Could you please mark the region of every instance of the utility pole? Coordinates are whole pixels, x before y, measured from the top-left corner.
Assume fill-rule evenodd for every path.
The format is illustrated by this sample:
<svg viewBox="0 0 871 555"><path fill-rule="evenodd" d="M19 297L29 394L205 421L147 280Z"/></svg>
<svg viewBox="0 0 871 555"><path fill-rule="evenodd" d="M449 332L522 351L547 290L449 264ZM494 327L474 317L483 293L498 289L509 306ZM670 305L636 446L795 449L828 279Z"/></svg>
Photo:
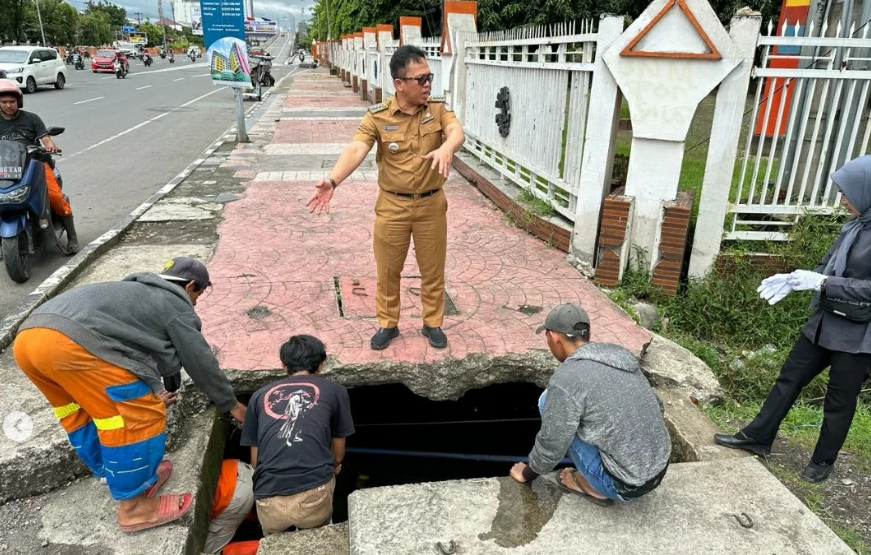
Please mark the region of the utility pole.
<svg viewBox="0 0 871 555"><path fill-rule="evenodd" d="M37 11L40 28L42 39L42 45L43 47L47 46L41 15L39 4L39 0L35 0Z"/></svg>
<svg viewBox="0 0 871 555"><path fill-rule="evenodd" d="M141 25L141 15L143 15L143 13L141 12L133 12L133 14L137 16L137 25Z"/></svg>
<svg viewBox="0 0 871 555"><path fill-rule="evenodd" d="M163 33L163 48L166 49L166 28L164 15L163 8L163 4L162 0L157 0L158 14L159 22L161 26Z"/></svg>

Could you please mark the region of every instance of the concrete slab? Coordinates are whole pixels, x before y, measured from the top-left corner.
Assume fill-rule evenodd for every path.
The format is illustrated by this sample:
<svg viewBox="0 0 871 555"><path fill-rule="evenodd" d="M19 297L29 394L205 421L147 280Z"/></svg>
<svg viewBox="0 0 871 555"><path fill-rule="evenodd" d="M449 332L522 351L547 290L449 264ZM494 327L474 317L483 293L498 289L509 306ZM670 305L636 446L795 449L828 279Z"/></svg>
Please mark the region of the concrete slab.
<svg viewBox="0 0 871 555"><path fill-rule="evenodd" d="M348 534L348 523L340 524L314 529L273 535L261 540L257 555L349 555Z"/></svg>
<svg viewBox="0 0 871 555"><path fill-rule="evenodd" d="M349 497L350 546L352 555L392 555L438 553L437 543L455 542L456 552L465 555L538 555L615 554L628 555L704 553L731 554L762 553L821 555L848 555L854 552L755 459L744 459L673 464L659 489L637 501L606 508L596 506L575 495L563 494L550 475L527 486L506 478L420 484L359 490ZM748 515L753 525L747 529L737 521Z"/></svg>
<svg viewBox="0 0 871 555"><path fill-rule="evenodd" d="M164 204L155 205L139 218L139 222L153 222L183 220L202 220L215 218L217 209L211 210L207 209L208 204L198 206L194 206L185 204L176 204L162 203Z"/></svg>
<svg viewBox="0 0 871 555"><path fill-rule="evenodd" d="M20 554L41 552L46 553L95 553L111 555L192 555L202 551L223 443L221 432L227 425L218 419L214 408L207 408L202 413L186 415L177 431L182 437L177 449L168 453L174 464L174 474L161 489L162 493L194 492L194 508L179 522L132 534L122 533L116 523L117 502L111 499L105 485L90 477L79 480L49 494L11 502L0 507L0 544L5 546L4 552Z"/></svg>
<svg viewBox="0 0 871 555"><path fill-rule="evenodd" d="M178 244L122 246L114 248L96 261L73 282L71 286L76 286L91 283L120 280L133 273L148 271L157 272L161 271L166 262L177 256L187 256L206 261L211 257L213 246L204 245ZM204 302L209 292L207 291L202 298Z"/></svg>

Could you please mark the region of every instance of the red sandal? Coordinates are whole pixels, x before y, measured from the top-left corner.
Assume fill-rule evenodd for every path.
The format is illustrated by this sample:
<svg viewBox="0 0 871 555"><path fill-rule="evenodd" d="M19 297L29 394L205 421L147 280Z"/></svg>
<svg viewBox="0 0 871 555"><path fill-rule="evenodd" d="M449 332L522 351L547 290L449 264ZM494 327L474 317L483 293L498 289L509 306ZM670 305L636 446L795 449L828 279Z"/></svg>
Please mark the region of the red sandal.
<svg viewBox="0 0 871 555"><path fill-rule="evenodd" d="M157 492L158 489L168 480L172 473L173 465L170 460L164 460L159 465L157 469L158 481L145 491L145 495L152 498Z"/></svg>
<svg viewBox="0 0 871 555"><path fill-rule="evenodd" d="M157 519L153 521L131 525L119 525L123 532L128 533L144 530L160 526L174 521L179 519L183 516L191 509L193 498L191 493L186 493L182 494L168 494L160 496L160 505Z"/></svg>

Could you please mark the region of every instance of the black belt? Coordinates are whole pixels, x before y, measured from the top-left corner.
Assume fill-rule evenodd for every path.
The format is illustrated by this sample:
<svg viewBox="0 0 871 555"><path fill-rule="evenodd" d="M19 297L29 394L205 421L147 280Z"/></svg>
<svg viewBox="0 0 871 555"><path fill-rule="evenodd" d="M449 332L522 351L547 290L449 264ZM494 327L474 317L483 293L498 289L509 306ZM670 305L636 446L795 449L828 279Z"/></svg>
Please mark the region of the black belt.
<svg viewBox="0 0 871 555"><path fill-rule="evenodd" d="M668 468L668 463L666 467L656 476L644 484L637 486L626 484L612 475L612 479L615 490L623 499L631 499L640 497L659 486L666 473Z"/></svg>
<svg viewBox="0 0 871 555"><path fill-rule="evenodd" d="M421 193L403 193L391 191L385 191L399 197L416 199L428 197L437 193L442 189L436 189Z"/></svg>

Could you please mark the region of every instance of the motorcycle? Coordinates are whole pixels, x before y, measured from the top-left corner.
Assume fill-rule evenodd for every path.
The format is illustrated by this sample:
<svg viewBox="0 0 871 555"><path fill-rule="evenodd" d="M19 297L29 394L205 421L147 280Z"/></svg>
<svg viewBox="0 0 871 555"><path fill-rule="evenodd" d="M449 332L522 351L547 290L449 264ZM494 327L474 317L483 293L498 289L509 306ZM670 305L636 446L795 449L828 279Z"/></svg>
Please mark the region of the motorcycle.
<svg viewBox="0 0 871 555"><path fill-rule="evenodd" d="M73 55L72 51L68 51L64 60L65 65L71 65L73 62Z"/></svg>
<svg viewBox="0 0 871 555"><path fill-rule="evenodd" d="M300 63L304 62L305 57L305 53L303 50L299 50L298 55L299 61Z"/></svg>
<svg viewBox="0 0 871 555"><path fill-rule="evenodd" d="M119 60L117 58L114 62L114 69L117 80L118 79L126 78L128 71L127 67Z"/></svg>
<svg viewBox="0 0 871 555"><path fill-rule="evenodd" d="M79 54L74 54L73 57L73 64L75 69L78 70L84 70L85 66L83 57Z"/></svg>
<svg viewBox="0 0 871 555"><path fill-rule="evenodd" d="M144 53L142 57L143 62L146 67L152 66L153 60L150 54L146 53Z"/></svg>
<svg viewBox="0 0 871 555"><path fill-rule="evenodd" d="M175 59L174 55L170 52L168 55L168 60L170 64L174 63Z"/></svg>
<svg viewBox="0 0 871 555"><path fill-rule="evenodd" d="M260 69L258 81L260 85L268 87L274 86L275 80L271 74L272 64L272 56L260 57L261 62L259 65Z"/></svg>
<svg viewBox="0 0 871 555"><path fill-rule="evenodd" d="M193 52L189 52L188 56L193 64L196 60L196 54Z"/></svg>
<svg viewBox="0 0 871 555"><path fill-rule="evenodd" d="M67 253L65 233L60 217L51 212L45 174L47 161L54 169L53 156L41 146L29 146L16 141L0 141L0 249L6 270L12 280L18 283L25 283L30 276L32 258L45 252L48 245L55 244L62 252ZM51 136L61 135L65 128L50 127L47 132ZM53 170L61 187L62 180L57 170Z"/></svg>
<svg viewBox="0 0 871 555"><path fill-rule="evenodd" d="M167 56L167 52L163 49L162 48L159 52L161 59L165 59Z"/></svg>

